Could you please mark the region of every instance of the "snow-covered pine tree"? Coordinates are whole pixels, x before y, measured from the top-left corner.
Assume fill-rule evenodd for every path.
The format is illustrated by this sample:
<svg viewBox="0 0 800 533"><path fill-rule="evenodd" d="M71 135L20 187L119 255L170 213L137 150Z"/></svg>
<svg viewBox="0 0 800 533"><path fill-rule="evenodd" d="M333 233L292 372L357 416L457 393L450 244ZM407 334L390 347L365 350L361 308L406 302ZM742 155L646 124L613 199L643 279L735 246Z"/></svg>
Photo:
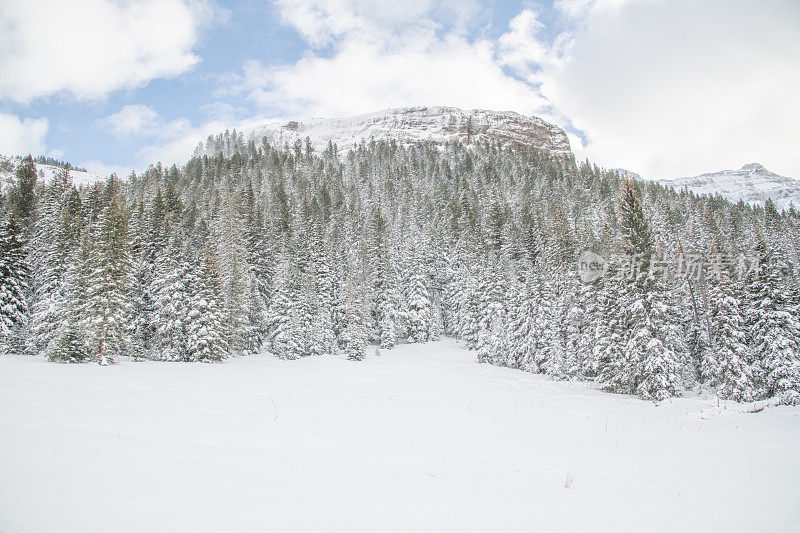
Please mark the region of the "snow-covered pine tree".
<svg viewBox="0 0 800 533"><path fill-rule="evenodd" d="M131 309L132 317L129 327L131 338L131 357L136 360L143 358L153 349L153 342L155 334L155 324L153 318L154 307L152 266L145 257L140 256L134 263L133 268L132 284L130 292Z"/></svg>
<svg viewBox="0 0 800 533"><path fill-rule="evenodd" d="M498 264L499 257L495 257L493 267L488 271L480 290L482 303L478 325L479 329L477 340L478 361L496 364L506 364L509 350L507 334L507 300L506 281L503 275L504 268Z"/></svg>
<svg viewBox="0 0 800 533"><path fill-rule="evenodd" d="M579 377L586 379L594 379L597 375L599 367L594 348L596 340L595 333L597 323L596 319L599 314L599 298L600 284L597 281L585 284L579 288L578 301L581 302L579 308L581 315L579 320L581 329L577 343L579 370Z"/></svg>
<svg viewBox="0 0 800 533"><path fill-rule="evenodd" d="M266 315L271 296L275 270L274 236L271 228L264 223L261 207L254 202L248 212L247 222L245 226L245 240L247 244L247 263L249 267L248 286L248 318L252 327L250 339L250 351L259 352L266 340L267 332ZM251 182L248 198L253 192Z"/></svg>
<svg viewBox="0 0 800 533"><path fill-rule="evenodd" d="M220 206L216 214L215 231L218 258L219 258L224 306L224 319L226 340L232 353L247 354L252 343L252 326L249 321L248 310L248 284L246 278L249 268L246 262L246 253L244 247L245 233L243 227L245 216L241 208L241 195L236 188L238 180L230 175L221 185L222 192Z"/></svg>
<svg viewBox="0 0 800 533"><path fill-rule="evenodd" d="M594 339L593 356L597 363L597 381L603 390L619 393L630 393L630 365L628 355L625 350L625 334L630 330L629 321L630 303L624 280L620 279L620 275L612 266L604 277L599 280L600 286L598 292L598 317L594 325Z"/></svg>
<svg viewBox="0 0 800 533"><path fill-rule="evenodd" d="M320 208L316 200L311 204L312 214L312 221L310 229L309 272L307 292L313 314L311 321L310 335L312 339L309 355L323 355L337 353L337 342L333 324L334 282L322 226Z"/></svg>
<svg viewBox="0 0 800 533"><path fill-rule="evenodd" d="M28 309L26 299L26 294L28 290L27 281L29 275L23 241L21 236L22 228L16 221L15 216L11 214L9 218L0 222L0 352L19 352L22 347L22 329L28 317Z"/></svg>
<svg viewBox="0 0 800 533"><path fill-rule="evenodd" d="M538 350L536 351L537 365L541 372L555 379L561 379L567 377L566 357L564 339L564 323L565 315L564 300L565 294L559 291L559 275L556 271L553 263L544 263L542 267L546 275L541 284L541 301L537 309L536 322L540 333Z"/></svg>
<svg viewBox="0 0 800 533"><path fill-rule="evenodd" d="M738 401L750 401L758 398L759 394L754 383L751 367L751 357L747 343L745 318L741 310L740 301L741 290L737 287L737 283L726 269L721 269L718 274L710 279L709 297L710 317L713 329L713 337L701 354L701 377L706 384L715 389L720 398Z"/></svg>
<svg viewBox="0 0 800 533"><path fill-rule="evenodd" d="M131 284L131 260L126 218L115 197L103 210L92 228L90 239L85 241L92 249L84 251L85 263L81 283L85 286L86 298L80 311L82 316L82 328L85 333L89 357L103 365L116 363L121 355L128 353L129 345L128 318L131 308L128 299L128 291Z"/></svg>
<svg viewBox="0 0 800 533"><path fill-rule="evenodd" d="M457 323L458 333L461 339L465 342L468 349L473 350L477 348L477 344L480 327L479 323L481 312L481 298L479 292L479 285L477 279L471 273L467 273L463 281L464 286L463 293L463 306L459 311L457 315Z"/></svg>
<svg viewBox="0 0 800 533"><path fill-rule="evenodd" d="M64 276L64 282L60 285L59 292L55 299L55 309L60 318L60 322L53 337L49 342L44 352L47 358L51 361L65 363L78 363L86 361L89 357L86 347L86 339L80 326L81 322L80 310L83 299L80 284L80 266L76 258L70 264Z"/></svg>
<svg viewBox="0 0 800 533"><path fill-rule="evenodd" d="M675 315L675 305L670 293L663 280L654 280L651 286L641 299L635 302L632 311L633 336L626 345L626 351L632 354L636 369L634 376L635 391L642 399L658 401L681 394L680 347L676 335L677 321Z"/></svg>
<svg viewBox="0 0 800 533"><path fill-rule="evenodd" d="M675 309L665 280L650 275L650 265L654 246L652 234L644 214L635 183L631 178L623 181L619 202L619 219L622 238L622 248L631 263L630 272L626 272L627 283L623 283L630 302L625 313L629 320L626 330L622 332L624 347L624 360L613 364L621 374L611 381L618 383L623 392L635 393L644 399L660 400L680 394L681 378L678 348L675 344Z"/></svg>
<svg viewBox="0 0 800 533"><path fill-rule="evenodd" d="M46 186L36 214L36 221L32 230L29 258L34 275L32 279L31 317L27 339L29 353L36 354L43 352L52 339L61 322L60 311L56 302L67 266L68 255L74 251L79 241L79 230L75 231L72 227L81 225L80 201L78 197L77 211L73 212L66 195L74 191L66 170L55 177L52 183Z"/></svg>
<svg viewBox="0 0 800 533"><path fill-rule="evenodd" d="M23 230L23 239L27 240L28 236L27 231L33 222L36 208L36 188L38 176L35 164L30 155L21 160L15 171L11 189L8 192L8 211L16 220Z"/></svg>
<svg viewBox="0 0 800 533"><path fill-rule="evenodd" d="M761 241L756 248L759 262L756 273L747 281L747 306L748 342L756 359L760 363L761 379L769 397L777 397L780 403L788 405L800 405L800 322L796 313L785 277L786 267L783 252L777 249L771 250Z"/></svg>
<svg viewBox="0 0 800 533"><path fill-rule="evenodd" d="M356 361L360 361L364 359L366 355L366 349L368 344L369 330L366 318L365 306L356 287L355 281L351 279L346 282L345 297L345 316L344 329L342 333L343 345L343 351L350 360Z"/></svg>
<svg viewBox="0 0 800 533"><path fill-rule="evenodd" d="M397 338L399 293L396 283L396 277L389 244L387 223L381 212L380 208L376 206L372 211L370 229L371 234L368 254L373 275L373 294L371 315L372 321L372 338L384 349L390 349L394 347Z"/></svg>
<svg viewBox="0 0 800 533"><path fill-rule="evenodd" d="M537 352L542 334L540 324L537 323L541 303L540 294L540 285L541 281L536 270L532 268L526 275L525 281L520 293L516 306L512 309L508 329L510 358L514 362L510 366L530 372L536 373L540 371L537 361Z"/></svg>
<svg viewBox="0 0 800 533"><path fill-rule="evenodd" d="M222 319L220 277L218 263L210 245L207 245L200 263L198 276L192 280L190 308L187 318L187 350L190 360L211 363L220 362L228 356L228 347L223 334L224 330Z"/></svg>
<svg viewBox="0 0 800 533"><path fill-rule="evenodd" d="M248 344L247 351L250 353L260 353L266 338L267 330L266 316L267 312L267 301L264 297L264 286L256 278L255 274L252 272L248 279L248 287L247 291L248 297L248 320L251 327L248 339Z"/></svg>
<svg viewBox="0 0 800 533"><path fill-rule="evenodd" d="M411 258L407 267L404 294L404 307L408 336L408 342L415 343L423 343L429 341L432 316L430 293L428 289L427 282L419 252L416 250L411 252Z"/></svg>
<svg viewBox="0 0 800 533"><path fill-rule="evenodd" d="M290 262L289 258L284 253L279 261L273 286L273 293L267 313L268 338L270 351L275 355L284 359L296 359L305 355L298 314L299 290L297 278L299 274Z"/></svg>
<svg viewBox="0 0 800 533"><path fill-rule="evenodd" d="M153 287L154 291L153 316L155 327L153 342L155 358L170 361L185 361L189 359L189 355L187 339L187 323L190 301L189 288L186 283L190 266L180 259L178 243L174 243L157 254Z"/></svg>

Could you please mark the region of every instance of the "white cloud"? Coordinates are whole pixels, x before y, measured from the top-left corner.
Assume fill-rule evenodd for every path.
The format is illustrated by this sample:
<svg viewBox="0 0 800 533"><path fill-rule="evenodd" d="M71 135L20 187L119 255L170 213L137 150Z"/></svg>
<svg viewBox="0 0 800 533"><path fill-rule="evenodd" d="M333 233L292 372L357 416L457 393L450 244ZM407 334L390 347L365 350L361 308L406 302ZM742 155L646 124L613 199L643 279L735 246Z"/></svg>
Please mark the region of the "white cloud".
<svg viewBox="0 0 800 533"><path fill-rule="evenodd" d="M28 118L21 118L12 114L0 113L0 154L11 155L41 154L45 152L45 140L49 127L49 122L47 118L32 119Z"/></svg>
<svg viewBox="0 0 800 533"><path fill-rule="evenodd" d="M246 66L243 87L250 97L264 108L279 109L288 114L323 116L338 116L411 105L449 105L467 108L513 109L531 113L545 104L529 86L506 75L494 59L493 46L487 42L468 43L456 36L443 40L418 41L400 50L388 52L382 47L361 42L350 42L331 58L309 56L290 66L270 68L253 61Z"/></svg>
<svg viewBox="0 0 800 533"><path fill-rule="evenodd" d="M538 84L542 82L542 73L556 69L563 58L566 48L569 44L570 35L566 33L558 35L550 42L545 42L541 35L545 29L545 25L540 21L536 12L530 9L526 9L521 12L509 22L509 31L500 36L497 44L498 54L498 60L500 64L511 69L514 73L532 84Z"/></svg>
<svg viewBox="0 0 800 533"><path fill-rule="evenodd" d="M585 16L594 3L594 0L555 0L554 4L554 8L569 18L579 18Z"/></svg>
<svg viewBox="0 0 800 533"><path fill-rule="evenodd" d="M64 93L81 100L102 98L112 91L141 86L156 78L177 76L201 61L193 52L202 27L225 17L227 12L217 7L212 0L78 0L67 2L60 0L4 0L0 15L0 25L3 35L0 46L0 98L26 104L40 97Z"/></svg>
<svg viewBox="0 0 800 533"><path fill-rule="evenodd" d="M543 93L574 125L588 135L587 152L590 158L608 167L626 167L649 177L674 177L739 166L757 160L776 172L800 178L800 151L796 150L797 126L800 121L800 102L796 95L800 80L800 33L795 29L800 16L800 6L790 0L746 1L647 0L595 4L573 37L566 60L546 75Z"/></svg>
<svg viewBox="0 0 800 533"><path fill-rule="evenodd" d="M445 25L455 32L460 32L484 11L477 0L405 0L401 2L394 0L276 0L275 3L284 22L292 26L315 48L330 44L336 39L359 33L364 40L374 37L380 38L388 33L396 35L411 27L424 27L433 28Z"/></svg>
<svg viewBox="0 0 800 533"><path fill-rule="evenodd" d="M121 141L141 141L145 140L156 141L170 140L191 129L191 122L185 118L181 118L168 122L150 106L136 104L125 106L118 112L97 121L97 126L110 132Z"/></svg>
<svg viewBox="0 0 800 533"><path fill-rule="evenodd" d="M496 43L486 40L471 40L464 35L464 27L481 16L481 9L476 2L417 0L401 3L385 0L370 2L363 0L302 0L298 2L278 1L285 21L293 26L314 46L331 44L334 53L310 53L294 64L277 66L251 61L246 64L242 75L232 83L232 93L245 96L270 112L298 117L347 115L409 105L448 105L470 108L510 109L530 113L540 110L545 103L529 85L508 75L497 58Z"/></svg>
<svg viewBox="0 0 800 533"><path fill-rule="evenodd" d="M164 127L164 122L160 115L151 107L144 105L126 105L118 112L98 121L98 126L107 130L120 140L128 140L134 137L148 136L152 136L158 133Z"/></svg>

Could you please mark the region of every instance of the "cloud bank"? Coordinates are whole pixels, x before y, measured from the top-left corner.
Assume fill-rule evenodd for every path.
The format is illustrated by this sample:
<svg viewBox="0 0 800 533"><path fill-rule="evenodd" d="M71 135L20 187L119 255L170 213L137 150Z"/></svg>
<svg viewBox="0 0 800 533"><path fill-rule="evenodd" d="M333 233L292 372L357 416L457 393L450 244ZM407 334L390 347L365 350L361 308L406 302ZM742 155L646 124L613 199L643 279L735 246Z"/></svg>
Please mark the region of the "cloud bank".
<svg viewBox="0 0 800 533"><path fill-rule="evenodd" d="M56 95L66 95L78 100L101 99L114 91L142 86L155 78L176 76L199 64L200 58L193 51L203 27L225 17L226 12L207 0L75 0L68 2L60 0L4 0L0 12L0 26L4 35L0 42L0 72L13 74L0 77L0 99L26 104L36 99Z"/></svg>

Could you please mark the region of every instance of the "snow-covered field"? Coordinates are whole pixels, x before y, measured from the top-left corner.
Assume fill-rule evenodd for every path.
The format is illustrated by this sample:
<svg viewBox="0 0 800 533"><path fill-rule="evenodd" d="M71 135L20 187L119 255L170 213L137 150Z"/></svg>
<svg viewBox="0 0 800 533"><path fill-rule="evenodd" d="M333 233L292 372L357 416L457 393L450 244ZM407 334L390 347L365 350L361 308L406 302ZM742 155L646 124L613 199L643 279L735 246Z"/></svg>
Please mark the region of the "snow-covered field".
<svg viewBox="0 0 800 533"><path fill-rule="evenodd" d="M0 357L0 531L413 531L799 531L800 523L800 409L782 407L751 414L738 405L697 398L680 399L657 406L633 398L602 393L583 383L559 383L517 371L479 364L453 340L421 346L402 346L360 362L325 357L283 362L267 355L233 359L222 365L143 362L108 367L52 364L36 358Z"/></svg>

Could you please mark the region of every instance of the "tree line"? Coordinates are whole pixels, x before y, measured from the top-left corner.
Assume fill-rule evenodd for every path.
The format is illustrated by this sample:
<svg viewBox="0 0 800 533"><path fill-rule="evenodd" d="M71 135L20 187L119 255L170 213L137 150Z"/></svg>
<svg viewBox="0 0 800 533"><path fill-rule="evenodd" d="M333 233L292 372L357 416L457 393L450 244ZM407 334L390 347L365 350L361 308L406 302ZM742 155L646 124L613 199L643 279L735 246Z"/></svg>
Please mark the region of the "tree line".
<svg viewBox="0 0 800 533"><path fill-rule="evenodd" d="M462 339L481 361L565 379L594 380L607 390L659 401L699 386L729 400L748 401L771 398L785 404L800 404L800 336L797 249L800 227L797 211L778 212L770 201L763 208L668 189L654 183L628 180L598 167L531 149L506 149L490 144L476 146L365 142L344 156L332 145L317 153L309 141L278 147L231 132L209 138L183 167L154 165L145 172L75 188L66 170L48 184L40 182L31 158L22 161L0 199L0 327L0 349L12 353L43 354L53 361L113 363L121 358L216 362L265 350L285 359L341 353L354 360L364 359L370 343L389 350L400 342L422 343L447 335ZM755 257L755 267L742 278L729 263L711 276L651 275L654 258L689 254ZM643 266L632 276L616 276L612 270L586 284L577 275L576 264L583 249L608 257L619 254L638 257Z"/></svg>

